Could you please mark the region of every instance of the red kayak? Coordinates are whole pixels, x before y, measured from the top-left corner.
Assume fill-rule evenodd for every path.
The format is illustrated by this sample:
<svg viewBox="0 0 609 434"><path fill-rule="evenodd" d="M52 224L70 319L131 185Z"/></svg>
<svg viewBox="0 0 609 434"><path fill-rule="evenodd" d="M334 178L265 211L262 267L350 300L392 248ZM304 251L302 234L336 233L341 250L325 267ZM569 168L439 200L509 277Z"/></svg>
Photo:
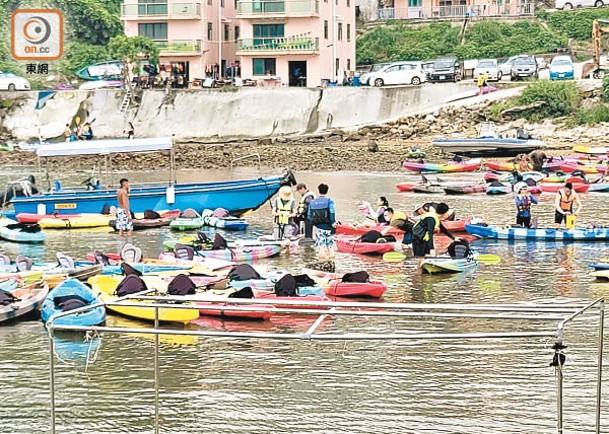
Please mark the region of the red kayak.
<svg viewBox="0 0 609 434"><path fill-rule="evenodd" d="M256 300L257 299L272 300L275 307L280 308L307 309L327 309L326 307L320 306L310 305L312 306L302 305L296 306L287 304L283 305L279 302L284 301L301 301L326 302L330 302L331 300L325 296L319 295L308 295L292 297L284 296L277 296L274 292L266 291L254 290Z"/></svg>
<svg viewBox="0 0 609 434"><path fill-rule="evenodd" d="M234 304L217 303L207 302L196 302L195 304L199 310L200 315L226 318L254 320L269 320L274 314L274 312L268 311L248 311L234 310ZM261 304L243 304L243 306L272 308L272 306Z"/></svg>
<svg viewBox="0 0 609 434"><path fill-rule="evenodd" d="M416 183L399 183L401 184L397 184L396 187L399 192L411 192L414 190L412 189L416 187L420 184Z"/></svg>
<svg viewBox="0 0 609 434"><path fill-rule="evenodd" d="M379 281L361 282L363 283L355 282L344 282L340 280L332 280L329 285L329 286L324 289L326 295L338 297L360 297L381 298L387 290L387 285L384 283Z"/></svg>
<svg viewBox="0 0 609 434"><path fill-rule="evenodd" d="M78 218L81 217L81 214L46 214L24 213L18 213L15 217L19 222L26 223L38 223L40 219L47 218L70 219Z"/></svg>
<svg viewBox="0 0 609 434"><path fill-rule="evenodd" d="M586 174L596 174L597 172L597 166L593 165L568 164L563 164L560 166L560 170L566 173L571 173L575 171L580 171Z"/></svg>
<svg viewBox="0 0 609 434"><path fill-rule="evenodd" d="M542 183L541 186L542 191L545 192L555 193L564 188L565 184L561 183ZM586 193L590 187L588 184L578 183L573 183L573 189L577 192Z"/></svg>
<svg viewBox="0 0 609 434"><path fill-rule="evenodd" d="M358 225L339 224L336 230L336 234L340 234L354 236L359 236L364 234L369 231L374 230L381 232L388 227L387 226L379 225L366 226ZM447 230L455 232L465 232L465 225L469 223L471 219L467 219L463 220L457 220L453 221L447 220L442 221L442 223ZM401 239L403 232L395 228L391 228L387 233Z"/></svg>
<svg viewBox="0 0 609 434"><path fill-rule="evenodd" d="M394 246L393 243L370 243L357 241L357 238L337 237L336 240L338 251L344 253L371 254L383 254L394 250Z"/></svg>

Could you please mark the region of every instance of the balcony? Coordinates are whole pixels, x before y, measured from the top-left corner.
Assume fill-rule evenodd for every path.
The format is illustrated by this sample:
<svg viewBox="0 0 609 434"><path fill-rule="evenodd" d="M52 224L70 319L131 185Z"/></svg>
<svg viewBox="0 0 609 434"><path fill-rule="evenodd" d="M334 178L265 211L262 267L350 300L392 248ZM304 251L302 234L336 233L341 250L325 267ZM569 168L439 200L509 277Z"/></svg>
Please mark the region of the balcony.
<svg viewBox="0 0 609 434"><path fill-rule="evenodd" d="M201 40L155 40L155 42L159 48L160 56L167 56L172 55L181 56L200 55L202 51L201 50Z"/></svg>
<svg viewBox="0 0 609 434"><path fill-rule="evenodd" d="M136 20L140 21L164 19L169 20L184 20L201 19L201 7L200 3L155 3L125 4L121 4L121 19L126 21L129 20Z"/></svg>
<svg viewBox="0 0 609 434"><path fill-rule="evenodd" d="M237 55L262 55L307 54L316 54L319 50L319 38L314 38L306 36L293 36L277 38L266 38L238 39Z"/></svg>
<svg viewBox="0 0 609 434"><path fill-rule="evenodd" d="M290 0L286 1L266 0L260 1L238 1L238 16L241 18L269 17L312 16L319 14L319 0Z"/></svg>

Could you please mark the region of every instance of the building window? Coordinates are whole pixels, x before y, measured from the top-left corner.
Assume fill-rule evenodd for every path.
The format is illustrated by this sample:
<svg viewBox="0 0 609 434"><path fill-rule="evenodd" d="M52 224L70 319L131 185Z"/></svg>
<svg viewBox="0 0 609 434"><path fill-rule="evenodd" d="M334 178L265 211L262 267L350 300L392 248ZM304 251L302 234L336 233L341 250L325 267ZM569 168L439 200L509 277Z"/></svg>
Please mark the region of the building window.
<svg viewBox="0 0 609 434"><path fill-rule="evenodd" d="M225 3L224 0L220 0L221 4L221 7L225 7Z"/></svg>
<svg viewBox="0 0 609 434"><path fill-rule="evenodd" d="M167 23L139 23L138 26L138 36L142 36L147 37L154 40L168 40Z"/></svg>
<svg viewBox="0 0 609 434"><path fill-rule="evenodd" d="M348 22L347 24L346 29L347 36L346 34L347 40L348 41L352 40L351 39L351 26Z"/></svg>
<svg viewBox="0 0 609 434"><path fill-rule="evenodd" d="M229 26L230 25L226 24L224 26L224 40L227 41L229 40L230 32Z"/></svg>
<svg viewBox="0 0 609 434"><path fill-rule="evenodd" d="M409 0L408 3L408 7L422 7L422 0Z"/></svg>
<svg viewBox="0 0 609 434"><path fill-rule="evenodd" d="M349 59L347 59L346 67L349 72L351 69L351 60Z"/></svg>
<svg viewBox="0 0 609 434"><path fill-rule="evenodd" d="M240 28L239 26L235 26L235 40L238 40L240 36Z"/></svg>
<svg viewBox="0 0 609 434"><path fill-rule="evenodd" d="M213 23L209 22L207 24L207 38L210 42L212 40L213 36Z"/></svg>
<svg viewBox="0 0 609 434"><path fill-rule="evenodd" d="M273 39L280 38L284 38L284 24L254 24L253 29L254 45L260 45L272 42Z"/></svg>
<svg viewBox="0 0 609 434"><path fill-rule="evenodd" d="M167 15L167 4L166 0L138 0L138 14L143 16L148 15Z"/></svg>
<svg viewBox="0 0 609 434"><path fill-rule="evenodd" d="M347 7L350 7L350 0L347 0L346 3Z"/></svg>
<svg viewBox="0 0 609 434"><path fill-rule="evenodd" d="M207 4L211 6L212 4L212 0L207 0Z"/></svg>
<svg viewBox="0 0 609 434"><path fill-rule="evenodd" d="M256 76L269 75L276 76L276 58L254 58L253 61L253 75Z"/></svg>
<svg viewBox="0 0 609 434"><path fill-rule="evenodd" d="M335 73L338 77L339 70L340 68L340 60L341 59L337 58L335 60Z"/></svg>
<svg viewBox="0 0 609 434"><path fill-rule="evenodd" d="M329 33L328 20L324 20L324 38L327 39L328 39Z"/></svg>
<svg viewBox="0 0 609 434"><path fill-rule="evenodd" d="M337 37L340 42L342 39L342 23L338 23L338 35Z"/></svg>
<svg viewBox="0 0 609 434"><path fill-rule="evenodd" d="M238 0L234 0L234 6L235 10L238 10Z"/></svg>

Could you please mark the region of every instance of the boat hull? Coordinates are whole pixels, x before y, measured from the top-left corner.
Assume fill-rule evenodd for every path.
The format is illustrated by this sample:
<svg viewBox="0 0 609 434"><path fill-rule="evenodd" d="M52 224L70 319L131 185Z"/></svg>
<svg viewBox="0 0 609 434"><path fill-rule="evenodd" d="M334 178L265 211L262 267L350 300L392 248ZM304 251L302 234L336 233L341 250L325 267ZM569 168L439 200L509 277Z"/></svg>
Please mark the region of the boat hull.
<svg viewBox="0 0 609 434"><path fill-rule="evenodd" d="M577 241L604 241L609 240L609 228L594 228L586 229L582 228L558 230L548 228L540 229L528 229L523 227L511 228L502 228L490 226L474 225L466 225L466 231L472 235L487 238L507 240L558 241L568 242Z"/></svg>
<svg viewBox="0 0 609 434"><path fill-rule="evenodd" d="M167 186L133 186L130 192L130 208L135 212L141 212L149 209L157 211L193 208L193 204L197 204L197 211L208 209L224 208L233 214L239 214L251 209L256 209L264 203L278 191L282 184L295 182L293 175L288 171L283 176L231 181L175 185L175 199L170 205L171 195L167 195ZM56 211L60 214L101 213L105 206L117 206L116 191L113 189L96 191L62 191L27 197L15 197L11 201L16 213L52 213Z"/></svg>
<svg viewBox="0 0 609 434"><path fill-rule="evenodd" d="M488 156L505 157L517 156L517 155L530 152L536 149L543 148L546 146L542 141L536 140L508 139L495 138L478 138L474 139L445 139L433 140L432 144L446 151L460 155L472 157L484 157Z"/></svg>

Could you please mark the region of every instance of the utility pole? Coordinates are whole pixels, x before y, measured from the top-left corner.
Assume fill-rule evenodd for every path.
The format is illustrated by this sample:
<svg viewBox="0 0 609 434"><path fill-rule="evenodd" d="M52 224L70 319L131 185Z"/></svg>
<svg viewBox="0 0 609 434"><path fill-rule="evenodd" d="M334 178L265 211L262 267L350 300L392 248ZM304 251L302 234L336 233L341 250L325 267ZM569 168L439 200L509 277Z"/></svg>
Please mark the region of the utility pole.
<svg viewBox="0 0 609 434"><path fill-rule="evenodd" d="M336 0L331 0L332 4L332 71L333 81L337 81L336 58L336 51L337 53L336 46L337 41L336 28Z"/></svg>

